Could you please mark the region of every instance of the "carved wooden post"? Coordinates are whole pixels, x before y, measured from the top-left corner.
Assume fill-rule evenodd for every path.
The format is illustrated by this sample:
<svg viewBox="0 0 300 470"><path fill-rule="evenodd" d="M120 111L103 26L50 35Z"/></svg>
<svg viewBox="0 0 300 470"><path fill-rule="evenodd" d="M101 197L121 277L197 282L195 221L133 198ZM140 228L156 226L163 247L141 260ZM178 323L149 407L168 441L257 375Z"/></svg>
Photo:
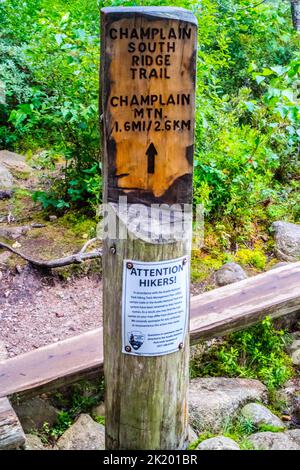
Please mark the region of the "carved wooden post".
<svg viewBox="0 0 300 470"><path fill-rule="evenodd" d="M188 325L189 321L189 258L191 237L189 216L182 225L183 211L191 203L192 191L197 23L192 13L184 9L174 8L103 8L102 15L101 97L103 119L103 177L105 210L107 217L105 221L106 237L103 244L104 360L106 391L106 448L111 449L185 449L188 441L188 404L187 400L189 349Z"/></svg>

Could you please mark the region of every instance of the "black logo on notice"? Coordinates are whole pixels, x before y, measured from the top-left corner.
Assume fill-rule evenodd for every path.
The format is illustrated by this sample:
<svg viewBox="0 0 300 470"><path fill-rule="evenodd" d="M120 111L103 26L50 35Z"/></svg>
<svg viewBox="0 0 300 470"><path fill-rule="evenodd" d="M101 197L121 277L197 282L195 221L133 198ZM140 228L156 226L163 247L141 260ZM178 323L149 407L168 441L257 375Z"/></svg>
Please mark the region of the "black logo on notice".
<svg viewBox="0 0 300 470"><path fill-rule="evenodd" d="M137 350L143 345L145 337L144 336L141 332L131 332L129 335L129 342L133 349L136 350Z"/></svg>

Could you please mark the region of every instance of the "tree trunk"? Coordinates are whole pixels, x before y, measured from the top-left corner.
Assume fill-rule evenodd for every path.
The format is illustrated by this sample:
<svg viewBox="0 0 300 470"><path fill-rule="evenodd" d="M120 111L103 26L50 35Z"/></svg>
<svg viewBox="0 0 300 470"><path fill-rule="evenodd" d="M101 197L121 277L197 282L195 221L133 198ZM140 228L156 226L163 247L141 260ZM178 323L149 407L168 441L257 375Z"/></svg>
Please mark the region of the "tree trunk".
<svg viewBox="0 0 300 470"><path fill-rule="evenodd" d="M300 0L291 0L291 9L292 19L293 25L296 31L300 32Z"/></svg>

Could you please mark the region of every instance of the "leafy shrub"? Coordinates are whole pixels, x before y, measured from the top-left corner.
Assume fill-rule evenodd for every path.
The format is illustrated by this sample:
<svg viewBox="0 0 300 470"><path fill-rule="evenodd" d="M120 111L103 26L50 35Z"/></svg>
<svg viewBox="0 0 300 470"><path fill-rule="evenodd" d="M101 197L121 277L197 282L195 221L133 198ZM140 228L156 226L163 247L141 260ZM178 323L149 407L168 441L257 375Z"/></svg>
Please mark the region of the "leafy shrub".
<svg viewBox="0 0 300 470"><path fill-rule="evenodd" d="M60 411L58 414L57 419L57 423L52 427L46 422L44 423L41 434L42 441L46 442L53 439L55 440L59 438L72 424L73 421L71 417L69 412L65 411Z"/></svg>
<svg viewBox="0 0 300 470"><path fill-rule="evenodd" d="M206 213L211 220L225 219L231 227L233 245L253 231L252 221L256 219L265 221L276 218L279 214L296 221L299 216L299 184L296 177L299 172L298 150L299 142L299 95L297 89L299 78L299 56L296 36L291 27L289 5L282 2L268 2L253 8L245 1L216 2L203 0L199 16L199 41L197 87L196 153L194 202L204 204ZM292 184L294 191L288 189ZM287 188L282 186L288 182ZM289 196L284 197L288 190ZM292 211L286 209L292 206Z"/></svg>
<svg viewBox="0 0 300 470"><path fill-rule="evenodd" d="M44 423L43 429L40 433L41 439L46 442L49 441L54 442L69 428L80 413L89 413L93 407L103 400L104 387L104 383L101 379L98 384L86 381L81 382L73 385L63 393L59 392L55 393L51 398L54 405L60 409L56 424L50 427L49 423ZM98 417L97 422L105 423L103 417Z"/></svg>
<svg viewBox="0 0 300 470"><path fill-rule="evenodd" d="M242 264L243 265L248 265L256 268L260 270L262 270L265 268L267 259L266 256L261 250L257 249L252 250L244 248L239 250L238 250L235 256L236 261Z"/></svg>
<svg viewBox="0 0 300 470"><path fill-rule="evenodd" d="M0 69L0 79L6 84L7 92L13 96L6 106L3 121L6 125L2 131L2 146L23 150L44 148L49 150L53 149L65 159L63 184L48 193L37 193L34 198L46 207L52 207L60 209L68 207L73 203L98 203L101 188L100 179L99 153L98 105L99 33L97 0L84 5L77 1L73 2L56 0L50 2L29 0L23 7L14 0L8 0L1 5L2 13L6 20L7 29L4 33L7 41L20 42L22 47L3 47L4 63ZM10 57L12 51L18 59L12 61ZM28 27L25 36L24 24Z"/></svg>
<svg viewBox="0 0 300 470"><path fill-rule="evenodd" d="M291 362L289 357L284 351L284 347L286 340L283 330L276 330L269 318L265 318L262 322L244 331L232 334L228 336L224 344L219 345L215 345L205 353L202 357L194 359L191 364L191 370L192 376L216 376L243 377L256 378L261 380L271 391L283 384L292 374Z"/></svg>

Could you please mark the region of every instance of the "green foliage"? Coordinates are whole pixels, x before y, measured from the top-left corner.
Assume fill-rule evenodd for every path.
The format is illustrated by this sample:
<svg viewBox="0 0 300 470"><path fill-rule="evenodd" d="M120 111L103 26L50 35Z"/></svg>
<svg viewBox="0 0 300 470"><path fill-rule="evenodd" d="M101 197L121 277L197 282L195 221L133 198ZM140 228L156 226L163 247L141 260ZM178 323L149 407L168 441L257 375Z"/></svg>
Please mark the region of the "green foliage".
<svg viewBox="0 0 300 470"><path fill-rule="evenodd" d="M197 439L188 446L188 450L195 450L199 444L203 441L207 439L209 439L215 436L214 434L208 431L207 431L200 434Z"/></svg>
<svg viewBox="0 0 300 470"><path fill-rule="evenodd" d="M48 193L37 192L34 197L45 208L63 209L83 201L97 205L101 189L99 159L98 99L99 84L98 80L99 58L99 14L96 0L87 2L83 6L80 1L44 0L35 1L29 0L21 5L14 0L8 0L0 5L2 14L6 20L3 36L5 45L1 48L0 41L0 56L4 53L4 65L0 65L0 78L6 85L8 99L3 111L2 120L7 125L0 130L0 145L15 149L52 149L65 160L63 183ZM15 43L23 46L11 46L10 42Z"/></svg>
<svg viewBox="0 0 300 470"><path fill-rule="evenodd" d="M281 432L285 430L285 427L279 427L265 424L261 424L258 428L258 431L261 432Z"/></svg>
<svg viewBox="0 0 300 470"><path fill-rule="evenodd" d="M76 384L72 387L71 402L70 412L72 416L76 416L80 413L86 413L90 411L92 407L96 406L103 399L104 385L102 380L97 387L89 382L83 382L80 384Z"/></svg>
<svg viewBox="0 0 300 470"><path fill-rule="evenodd" d="M60 409L57 420L57 422L53 427L49 426L49 423L44 423L43 429L40 434L43 441L55 441L68 429L80 413L90 413L92 408L102 401L103 401L104 387L104 383L102 379L99 383L95 384L91 382L85 381L72 385L66 393L58 392L52 397L52 401L55 406ZM104 417L96 417L95 420L104 424Z"/></svg>
<svg viewBox="0 0 300 470"><path fill-rule="evenodd" d="M207 216L213 220L225 218L231 227L233 241L242 241L252 230L251 221L277 218L278 213L291 220L298 220L300 207L297 175L299 168L297 161L299 141L299 99L297 88L299 77L299 55L297 51L297 37L291 27L289 5L282 2L268 2L251 9L248 1L234 1L218 2L204 0L199 16L199 39L197 91L195 190L194 195L195 203L204 203ZM293 211L287 211L287 205L292 207ZM289 179L288 187L283 186ZM294 190L289 189L292 183Z"/></svg>
<svg viewBox="0 0 300 470"><path fill-rule="evenodd" d="M268 425L264 425L256 426L248 419L242 416L239 416L235 418L228 418L224 423L222 428L218 434L216 434L208 430L200 434L197 439L189 445L189 450L195 450L199 444L205 440L214 437L222 435L236 441L242 450L251 450L254 448L247 438L252 434L256 432L264 432L268 431L273 432L282 432L285 428Z"/></svg>
<svg viewBox="0 0 300 470"><path fill-rule="evenodd" d="M224 344L212 346L206 353L199 358L194 358L191 363L191 373L192 377L199 376L226 376L233 377L237 376L242 377L256 378L262 381L271 391L277 388L285 382L292 374L291 360L284 351L284 347L286 343L286 338L283 330L276 330L269 318L265 318L262 322L244 331L229 335Z"/></svg>
<svg viewBox="0 0 300 470"><path fill-rule="evenodd" d="M104 425L105 425L105 417L103 416L95 416L94 419L97 423Z"/></svg>
<svg viewBox="0 0 300 470"><path fill-rule="evenodd" d="M252 230L252 221L282 217L297 221L300 214L298 149L299 145L299 54L296 34L292 28L289 3L277 0L270 1L253 7L251 0L201 0L179 0L174 2L159 0L103 0L98 4L97 0L29 0L25 2L6 0L0 3L1 32L0 37L0 78L7 87L7 105L0 105L0 146L33 153L40 148L60 156L65 161L63 182L48 193L38 193L35 197L43 206L60 210L83 203L96 206L100 199L101 189L101 172L99 166L98 100L99 34L99 6L168 5L186 7L196 14L199 25L196 119L196 151L194 193L194 203L204 203L207 217L214 221L225 219L231 227L233 242L242 241Z"/></svg>
<svg viewBox="0 0 300 470"><path fill-rule="evenodd" d="M232 419L231 417L226 420L223 425L222 428L218 434L216 434L208 430L208 431L203 432L198 436L197 440L192 443L189 447L190 451L196 449L199 444L205 440L214 437L222 435L236 441L243 450L250 449L252 448L251 444L247 441L247 437L258 430L251 421L242 416Z"/></svg>
<svg viewBox="0 0 300 470"><path fill-rule="evenodd" d="M71 207L70 206L70 204L63 199L57 198L57 195L51 191L51 192L46 193L45 191L35 191L33 195L33 200L40 203L44 209L55 208L53 209L59 210L67 208Z"/></svg>
<svg viewBox="0 0 300 470"><path fill-rule="evenodd" d="M208 255L199 257L197 252L193 254L191 261L191 278L193 282L200 282L207 278L211 274L216 270L218 270L223 265L224 261L224 256L225 255L221 254L217 257L213 255Z"/></svg>
<svg viewBox="0 0 300 470"><path fill-rule="evenodd" d="M52 427L46 422L44 423L41 435L43 441L46 441L54 439L55 440L59 438L71 425L73 421L71 417L71 414L67 411L60 411L57 418L57 423L53 426Z"/></svg>
<svg viewBox="0 0 300 470"><path fill-rule="evenodd" d="M89 218L84 212L80 213L79 211L73 212L70 211L58 219L58 224L66 228L71 229L72 233L78 236L85 234L90 238L95 237L96 228L96 224L94 218Z"/></svg>
<svg viewBox="0 0 300 470"><path fill-rule="evenodd" d="M94 406L103 400L104 390L104 382L102 378L97 384L90 382L84 381L80 383L73 385L71 389L71 411L73 414L77 414L81 412L88 412Z"/></svg>
<svg viewBox="0 0 300 470"><path fill-rule="evenodd" d="M244 248L242 248L237 251L235 255L235 259L237 262L243 264L241 265L251 266L260 270L262 270L265 268L267 259L266 256L261 250L257 249L252 250Z"/></svg>

